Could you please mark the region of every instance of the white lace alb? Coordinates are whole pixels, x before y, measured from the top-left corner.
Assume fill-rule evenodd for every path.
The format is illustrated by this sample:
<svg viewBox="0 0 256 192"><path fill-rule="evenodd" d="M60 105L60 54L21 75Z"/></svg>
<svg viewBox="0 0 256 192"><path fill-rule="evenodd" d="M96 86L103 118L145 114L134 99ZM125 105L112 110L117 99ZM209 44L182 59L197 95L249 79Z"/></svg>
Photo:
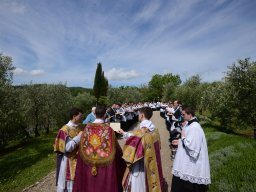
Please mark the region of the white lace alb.
<svg viewBox="0 0 256 192"><path fill-rule="evenodd" d="M208 185L211 183L211 179L209 178L204 178L196 177L191 175L183 174L179 171L175 170L173 170L173 176L174 174L177 178L178 177L183 180L188 181L192 183L194 183Z"/></svg>

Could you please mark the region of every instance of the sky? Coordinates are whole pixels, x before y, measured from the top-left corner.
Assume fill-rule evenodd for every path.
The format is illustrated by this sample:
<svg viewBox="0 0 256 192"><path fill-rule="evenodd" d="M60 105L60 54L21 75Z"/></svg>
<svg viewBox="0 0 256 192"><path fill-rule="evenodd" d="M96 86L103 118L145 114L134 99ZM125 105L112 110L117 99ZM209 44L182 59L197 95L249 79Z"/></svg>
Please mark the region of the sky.
<svg viewBox="0 0 256 192"><path fill-rule="evenodd" d="M75 86L91 88L93 84L97 63L101 63L105 75L112 86L139 86L147 84L155 73L162 75L168 73L179 74L183 82L194 75L200 75L203 82L210 82L222 80L231 65L240 59L251 58L254 62L256 58L256 0L250 0L123 0L0 0L0 53L12 57L15 68L12 84L17 85L31 83L63 83L70 87Z"/></svg>

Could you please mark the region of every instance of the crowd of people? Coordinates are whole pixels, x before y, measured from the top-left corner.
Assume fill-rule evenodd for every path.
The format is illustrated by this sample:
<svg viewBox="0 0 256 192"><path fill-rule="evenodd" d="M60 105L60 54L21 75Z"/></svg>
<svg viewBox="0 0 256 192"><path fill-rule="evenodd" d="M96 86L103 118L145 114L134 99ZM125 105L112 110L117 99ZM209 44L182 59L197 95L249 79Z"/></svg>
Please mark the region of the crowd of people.
<svg viewBox="0 0 256 192"><path fill-rule="evenodd" d="M57 162L56 183L58 192L70 191L77 192L96 192L100 191L111 192L117 192L121 191L130 192L165 191L160 152L160 136L157 129L151 120L154 110L160 110L160 116L165 119L166 127L170 134L169 140L164 142L169 142L172 153L171 157L173 161L172 175L173 174L171 192L194 191L207 191L207 187L211 183L207 144L203 130L195 116L195 111L189 107L182 107L181 102L177 101L166 103L157 102L153 103L135 103L121 104L117 103L107 108L102 106L92 107L92 111L83 122L81 110L75 108L70 111L70 121L60 129L54 143L54 150L57 154ZM121 135L126 142L122 150L117 141L117 135ZM141 122L138 129L128 132L128 128L137 121ZM122 127L117 130L110 128L111 123L120 123Z"/></svg>

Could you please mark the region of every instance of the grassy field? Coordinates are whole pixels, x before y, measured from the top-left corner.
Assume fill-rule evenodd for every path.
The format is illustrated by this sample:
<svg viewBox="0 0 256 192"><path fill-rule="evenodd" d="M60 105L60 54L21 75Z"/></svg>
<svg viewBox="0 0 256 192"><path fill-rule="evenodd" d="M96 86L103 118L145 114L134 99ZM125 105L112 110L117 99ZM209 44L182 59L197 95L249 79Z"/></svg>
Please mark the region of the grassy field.
<svg viewBox="0 0 256 192"><path fill-rule="evenodd" d="M205 129L208 145L209 156L211 169L212 184L210 186L210 190L208 191L215 192L247 192L256 191L256 140L239 136L223 133L209 127Z"/></svg>
<svg viewBox="0 0 256 192"><path fill-rule="evenodd" d="M54 169L55 161L55 156L53 152L53 148L52 145L56 134L46 136L42 136L38 138L32 138L29 142L25 142L14 150L12 146L12 152L1 154L0 161L0 192L6 192L13 191L11 192L21 191L28 186L33 184L38 181L47 174Z"/></svg>

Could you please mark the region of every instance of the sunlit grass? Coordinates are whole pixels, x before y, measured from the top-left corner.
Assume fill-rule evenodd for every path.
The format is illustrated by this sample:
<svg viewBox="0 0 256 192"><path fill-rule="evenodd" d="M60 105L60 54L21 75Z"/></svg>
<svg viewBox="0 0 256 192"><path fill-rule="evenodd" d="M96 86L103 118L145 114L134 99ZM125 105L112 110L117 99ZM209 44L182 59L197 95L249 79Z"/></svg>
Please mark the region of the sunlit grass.
<svg viewBox="0 0 256 192"><path fill-rule="evenodd" d="M256 163L255 165L256 157L256 141L252 139L225 133L217 131L212 128L206 128L205 130L208 144L209 156L211 169L211 173L212 183L209 191L214 192L232 192L237 191L244 192L255 191L256 187Z"/></svg>
<svg viewBox="0 0 256 192"><path fill-rule="evenodd" d="M28 186L33 184L42 178L54 169L55 165L55 157L52 146L54 140L55 134L51 134L53 135L44 136L37 138L32 138L29 142L25 143L20 147L13 151L4 155L1 155L0 160L0 191L6 192L11 191L21 191Z"/></svg>

